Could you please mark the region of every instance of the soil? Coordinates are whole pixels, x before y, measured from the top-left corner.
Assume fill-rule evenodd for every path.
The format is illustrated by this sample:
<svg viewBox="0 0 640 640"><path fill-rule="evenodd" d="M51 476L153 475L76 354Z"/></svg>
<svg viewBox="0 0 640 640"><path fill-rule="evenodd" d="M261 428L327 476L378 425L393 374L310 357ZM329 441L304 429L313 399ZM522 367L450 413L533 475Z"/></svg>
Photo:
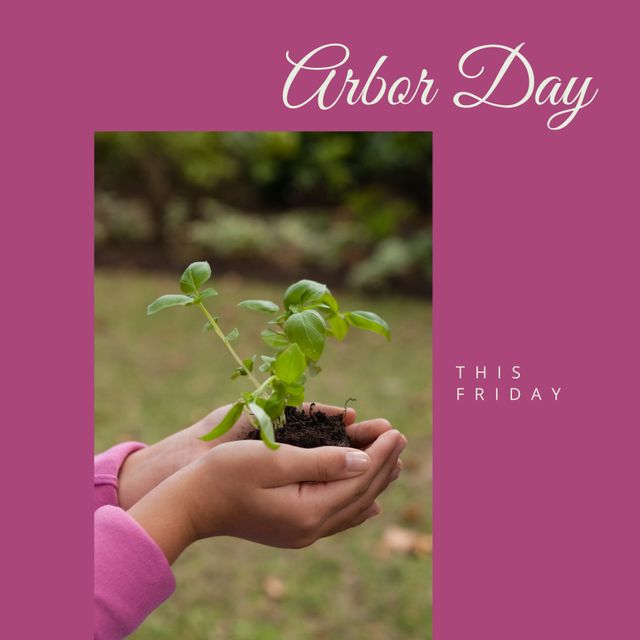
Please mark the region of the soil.
<svg viewBox="0 0 640 640"><path fill-rule="evenodd" d="M342 413L330 416L321 411L315 409L312 403L308 414L294 407L285 407L285 424L275 429L275 440L279 443L292 445L304 448L313 448L321 446L340 446L351 447L352 444L346 432ZM261 439L258 430L253 430L247 435L247 439Z"/></svg>

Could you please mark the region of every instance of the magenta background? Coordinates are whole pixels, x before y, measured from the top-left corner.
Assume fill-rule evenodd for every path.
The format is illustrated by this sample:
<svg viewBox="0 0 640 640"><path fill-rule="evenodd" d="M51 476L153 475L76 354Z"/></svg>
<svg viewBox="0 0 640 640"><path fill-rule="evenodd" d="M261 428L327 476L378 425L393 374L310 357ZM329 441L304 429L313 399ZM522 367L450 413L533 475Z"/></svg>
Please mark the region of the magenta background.
<svg viewBox="0 0 640 640"><path fill-rule="evenodd" d="M409 129L434 131L435 279L434 348L434 527L434 636L436 640L621 639L640 637L638 613L640 439L637 403L638 307L637 147L630 138L637 126L637 79L630 67L633 22L620 1L596 10L582 3L497 3L438 4L395 2L385 11L367 3L325 2L315 5L289 2L259 6L185 2L171 6L148 2L13 3L0 22L3 70L2 209L1 258L5 290L2 319L4 487L2 637L90 638L92 627L91 533L92 529L92 142L95 129ZM386 71L417 72L424 64L441 91L431 106L285 110L280 99L287 48L299 53L332 40L350 45L356 69L388 53ZM549 108L460 110L451 104L452 93L472 86L457 75L457 60L466 49L490 42L515 45L522 41L537 75L593 75L601 94L565 131L546 131ZM455 363L522 364L523 380L563 386L561 403L455 405Z"/></svg>

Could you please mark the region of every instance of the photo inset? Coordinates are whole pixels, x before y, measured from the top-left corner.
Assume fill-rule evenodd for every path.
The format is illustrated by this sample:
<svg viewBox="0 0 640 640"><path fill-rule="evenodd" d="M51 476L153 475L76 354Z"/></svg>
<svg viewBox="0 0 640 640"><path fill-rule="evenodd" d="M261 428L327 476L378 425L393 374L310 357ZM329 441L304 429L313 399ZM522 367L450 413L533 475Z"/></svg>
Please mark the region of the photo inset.
<svg viewBox="0 0 640 640"><path fill-rule="evenodd" d="M413 132L103 132L95 134L95 283L96 625L116 624L136 640L327 640L423 640L431 638L432 388L431 371L432 135Z"/></svg>

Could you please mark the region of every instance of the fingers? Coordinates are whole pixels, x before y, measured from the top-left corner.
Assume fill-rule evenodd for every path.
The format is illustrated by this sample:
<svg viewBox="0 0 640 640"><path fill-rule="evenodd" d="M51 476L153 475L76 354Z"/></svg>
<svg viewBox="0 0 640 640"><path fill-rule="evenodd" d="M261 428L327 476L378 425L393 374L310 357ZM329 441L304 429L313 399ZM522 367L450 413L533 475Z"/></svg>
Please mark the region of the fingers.
<svg viewBox="0 0 640 640"><path fill-rule="evenodd" d="M322 537L327 537L344 531L362 524L368 520L374 518L382 512L380 505L375 501L359 513L356 517L349 521L341 523L335 528L332 530L328 530L322 534Z"/></svg>
<svg viewBox="0 0 640 640"><path fill-rule="evenodd" d="M403 464L402 460L399 459L396 464L395 468L394 469L391 473L389 478L389 482L392 482L396 480L399 476L403 468Z"/></svg>
<svg viewBox="0 0 640 640"><path fill-rule="evenodd" d="M320 403L307 403L303 403L303 409L305 413L309 413L310 406L313 404L315 410L321 411L329 415L344 414L344 425L350 425L354 423L356 415L356 410L348 406L345 412L345 407L339 407L332 405L328 405Z"/></svg>
<svg viewBox="0 0 640 640"><path fill-rule="evenodd" d="M380 418L360 422L352 424L346 427L346 432L354 447L363 447L367 446L376 440L381 435L392 428L390 423L385 419Z"/></svg>
<svg viewBox="0 0 640 640"><path fill-rule="evenodd" d="M396 463L399 453L406 444L406 439L396 430L391 430L382 434L366 451L370 459L370 466L365 472L358 476L345 481L322 485L309 486L304 489L317 501L318 509L329 515L337 512L368 494L377 495L376 491L382 483L386 481L391 470Z"/></svg>
<svg viewBox="0 0 640 640"><path fill-rule="evenodd" d="M361 495L354 494L350 501L324 521L322 535L327 535L342 530L346 527L353 526L348 523L355 521L359 522L360 515L368 509L378 496L399 476L402 467L398 457L406 444L406 440L402 438L376 474Z"/></svg>
<svg viewBox="0 0 640 640"><path fill-rule="evenodd" d="M327 446L310 449L305 449L288 445L282 445L275 451L267 451L272 463L265 468L267 474L265 487L272 487L304 482L326 483L338 480L353 478L363 475L371 466L371 458L365 451L343 447L331 447Z"/></svg>
<svg viewBox="0 0 640 640"><path fill-rule="evenodd" d="M388 473L383 483L377 487L377 492L364 496L359 500L348 505L325 520L323 527L322 537L329 536L361 524L365 521L379 514L381 510L378 504L375 500L372 502L371 495L376 498L383 492L384 492L390 483L397 479L400 473L400 469L397 465Z"/></svg>

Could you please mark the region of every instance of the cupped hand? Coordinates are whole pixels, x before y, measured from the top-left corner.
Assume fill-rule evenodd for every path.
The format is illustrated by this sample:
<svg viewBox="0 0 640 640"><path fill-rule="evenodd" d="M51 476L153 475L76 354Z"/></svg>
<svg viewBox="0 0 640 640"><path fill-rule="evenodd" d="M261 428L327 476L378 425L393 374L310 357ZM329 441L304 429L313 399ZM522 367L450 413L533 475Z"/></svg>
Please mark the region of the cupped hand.
<svg viewBox="0 0 640 640"><path fill-rule="evenodd" d="M375 499L389 482L406 441L398 431L391 431L379 438L364 451L340 447L324 447L305 449L284 445L275 451L270 451L260 442L237 442L221 445L195 463L193 473L198 476L197 484L202 487L203 494L194 496L191 511L197 538L219 535L231 535L274 546L291 547L306 546L323 536L354 524L372 505Z"/></svg>
<svg viewBox="0 0 640 640"><path fill-rule="evenodd" d="M221 535L229 535L277 547L302 548L321 538L356 525L378 512L375 499L397 475L398 457L407 442L398 431L388 429L362 450L339 447L324 447L305 449L284 445L274 452L257 441L240 441L223 443L164 481L129 511L164 550L169 560L173 561L185 546L198 539ZM359 430L366 440L375 429L368 427Z"/></svg>

